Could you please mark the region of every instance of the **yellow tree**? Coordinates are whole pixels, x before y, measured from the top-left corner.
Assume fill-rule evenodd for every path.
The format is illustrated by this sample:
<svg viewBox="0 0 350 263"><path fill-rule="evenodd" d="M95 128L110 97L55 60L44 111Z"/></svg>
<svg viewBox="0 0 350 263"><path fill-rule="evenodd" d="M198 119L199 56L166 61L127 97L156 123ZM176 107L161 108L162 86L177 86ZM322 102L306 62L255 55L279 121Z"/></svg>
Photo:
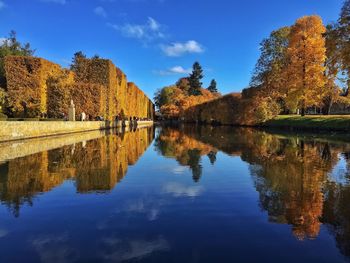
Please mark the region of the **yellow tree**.
<svg viewBox="0 0 350 263"><path fill-rule="evenodd" d="M297 20L295 24L292 26L289 38L289 45L287 51L287 55L289 60L289 64L286 71L288 81L287 86L287 93L286 104L292 110L298 107L301 109L301 114L304 115L306 107L316 106L320 106L325 93L325 69L326 51L324 34L326 30L321 18L318 16L306 16Z"/></svg>

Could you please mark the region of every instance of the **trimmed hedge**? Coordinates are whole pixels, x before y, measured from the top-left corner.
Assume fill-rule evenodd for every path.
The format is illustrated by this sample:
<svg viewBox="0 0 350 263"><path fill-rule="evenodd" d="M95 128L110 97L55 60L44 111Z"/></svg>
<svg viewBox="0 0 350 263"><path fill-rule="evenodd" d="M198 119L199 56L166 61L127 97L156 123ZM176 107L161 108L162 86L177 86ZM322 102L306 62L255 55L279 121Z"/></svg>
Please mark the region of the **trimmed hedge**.
<svg viewBox="0 0 350 263"><path fill-rule="evenodd" d="M260 124L267 120L272 118L278 114L279 110L277 106L272 102L268 101L267 99L255 97L256 98L245 98L239 93L232 93L221 97L192 107L185 111L184 116L185 120L189 122L199 122L211 124L234 125L247 125L247 126Z"/></svg>
<svg viewBox="0 0 350 263"><path fill-rule="evenodd" d="M48 78L57 75L61 73L61 69L59 65L50 62L41 58L20 56L7 56L5 59L5 70L6 74L8 98L10 107L13 109L14 116L21 117L35 117L47 112L47 87L46 82Z"/></svg>
<svg viewBox="0 0 350 263"><path fill-rule="evenodd" d="M154 114L154 105L140 89L133 83L128 83L126 75L109 60L96 58L88 59L83 58L79 59L79 63L74 72L61 68L60 66L40 58L15 56L10 56L5 58L5 66L7 82L7 91L9 99L9 104L13 111L15 117L37 117L44 113L50 118L62 118L63 114L67 116L70 103L72 99L76 106L76 112L78 116L83 111L91 117L102 116L106 119L110 120L114 120L116 116L123 117L153 118Z"/></svg>

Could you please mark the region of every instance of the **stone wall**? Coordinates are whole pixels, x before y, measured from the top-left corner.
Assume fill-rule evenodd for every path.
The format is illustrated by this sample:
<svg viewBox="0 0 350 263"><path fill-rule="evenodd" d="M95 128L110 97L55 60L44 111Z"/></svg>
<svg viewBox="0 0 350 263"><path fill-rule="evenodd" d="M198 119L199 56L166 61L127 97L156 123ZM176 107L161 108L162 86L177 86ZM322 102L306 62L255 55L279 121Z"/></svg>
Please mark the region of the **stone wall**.
<svg viewBox="0 0 350 263"><path fill-rule="evenodd" d="M75 122L53 121L40 121L25 121L21 122L15 121L4 121L0 123L0 141L4 141L31 138L48 136L87 131L105 129L111 127L107 122L99 122L95 121L91 122Z"/></svg>
<svg viewBox="0 0 350 263"><path fill-rule="evenodd" d="M63 121L2 121L0 124L0 142L5 141L17 140L48 136L52 136L73 133L84 132L88 131L108 129L112 128L116 128L120 126L120 122L98 121L75 122ZM138 121L138 127L144 127L153 125L153 121ZM129 127L129 123L125 123L127 124L126 131Z"/></svg>

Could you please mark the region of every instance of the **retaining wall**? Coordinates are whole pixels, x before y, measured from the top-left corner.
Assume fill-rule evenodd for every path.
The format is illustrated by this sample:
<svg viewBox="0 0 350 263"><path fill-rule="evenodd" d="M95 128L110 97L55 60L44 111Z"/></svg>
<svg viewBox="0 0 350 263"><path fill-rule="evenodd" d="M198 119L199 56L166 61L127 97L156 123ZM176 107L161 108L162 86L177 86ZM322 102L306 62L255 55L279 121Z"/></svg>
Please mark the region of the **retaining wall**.
<svg viewBox="0 0 350 263"><path fill-rule="evenodd" d="M53 136L72 133L83 132L97 130L101 130L113 128L120 126L120 124L115 122L103 121L92 121L80 122L60 121L25 121L21 122L17 121L12 122L10 121L4 121L0 123L0 142L33 138L49 136ZM141 127L153 125L153 121L139 121L137 127ZM129 123L126 123L128 128Z"/></svg>

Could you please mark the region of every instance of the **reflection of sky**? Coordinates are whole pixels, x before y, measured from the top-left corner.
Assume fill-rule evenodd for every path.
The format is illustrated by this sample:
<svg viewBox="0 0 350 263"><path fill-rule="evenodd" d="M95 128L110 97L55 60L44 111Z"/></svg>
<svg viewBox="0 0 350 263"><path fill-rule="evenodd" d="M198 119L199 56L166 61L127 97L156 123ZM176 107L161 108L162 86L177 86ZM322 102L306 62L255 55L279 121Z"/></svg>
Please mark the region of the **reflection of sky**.
<svg viewBox="0 0 350 263"><path fill-rule="evenodd" d="M301 258L306 262L321 260L328 262L341 261L334 240L323 228L316 240L299 242L291 234L290 226L283 224L271 224L268 220L267 212L259 209L259 195L254 184L253 171L259 168L250 165L239 157L233 157L218 151L216 163L211 165L206 155L202 156L202 176L197 184L193 181L190 169L181 165L174 159L167 159L159 155L150 147L134 166L129 166L127 174L116 188L107 193L82 195L77 192L73 181L67 181L54 189L39 196L32 207L26 206L19 218L15 219L1 206L0 211L0 251L0 262L12 262L3 258L9 259L16 254L23 258L34 255L42 262L84 262L92 258L96 261L118 262L127 261L160 262L158 256L172 258L174 262L188 262L191 257L196 257L197 262L213 262L234 261L240 258L245 262L259 261L274 258L276 262L283 262L287 256L292 263ZM331 175L334 181L345 183L346 162L340 155L340 160Z"/></svg>
<svg viewBox="0 0 350 263"><path fill-rule="evenodd" d="M32 240L32 245L35 249L40 257L40 261L44 263L62 263L75 262L77 258L77 251L72 247L67 244L69 237L67 233L56 235L45 235L39 236Z"/></svg>
<svg viewBox="0 0 350 263"><path fill-rule="evenodd" d="M182 197L180 196L190 197L194 197L198 196L203 192L204 188L201 186L187 186L179 183L173 182L169 182L164 185L163 190L164 192L172 195L176 197Z"/></svg>
<svg viewBox="0 0 350 263"><path fill-rule="evenodd" d="M329 179L334 182L339 184L343 184L344 185L349 183L347 162L343 155L341 154L338 155L339 160L335 167L334 167L332 171L329 175Z"/></svg>
<svg viewBox="0 0 350 263"><path fill-rule="evenodd" d="M149 255L155 252L163 251L169 249L169 245L167 241L162 237L160 236L155 239L151 240L137 239L129 240L127 239L125 240L117 238L103 238L101 241L103 248L101 252L103 259L112 261L113 262L118 262L130 260L134 259L140 259Z"/></svg>

